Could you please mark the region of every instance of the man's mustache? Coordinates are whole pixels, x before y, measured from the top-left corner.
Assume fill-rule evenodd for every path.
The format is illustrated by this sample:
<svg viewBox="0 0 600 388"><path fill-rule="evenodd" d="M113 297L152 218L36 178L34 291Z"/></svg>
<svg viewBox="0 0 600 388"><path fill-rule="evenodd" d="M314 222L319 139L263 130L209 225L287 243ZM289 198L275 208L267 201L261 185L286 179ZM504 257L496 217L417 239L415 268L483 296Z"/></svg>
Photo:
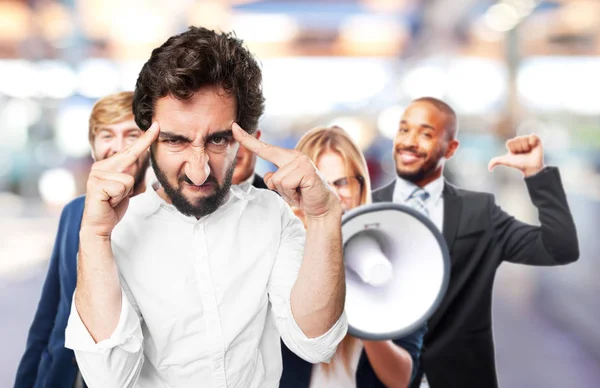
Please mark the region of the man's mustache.
<svg viewBox="0 0 600 388"><path fill-rule="evenodd" d="M419 157L425 157L427 156L426 153L420 152L415 148L413 147L396 147L396 152L410 152L414 154Z"/></svg>
<svg viewBox="0 0 600 388"><path fill-rule="evenodd" d="M178 181L180 183L184 182L190 185L195 185L190 179L187 175L184 174L184 175L180 177ZM209 175L209 176L205 181L203 184L210 183L217 185L218 183L216 179L213 175Z"/></svg>

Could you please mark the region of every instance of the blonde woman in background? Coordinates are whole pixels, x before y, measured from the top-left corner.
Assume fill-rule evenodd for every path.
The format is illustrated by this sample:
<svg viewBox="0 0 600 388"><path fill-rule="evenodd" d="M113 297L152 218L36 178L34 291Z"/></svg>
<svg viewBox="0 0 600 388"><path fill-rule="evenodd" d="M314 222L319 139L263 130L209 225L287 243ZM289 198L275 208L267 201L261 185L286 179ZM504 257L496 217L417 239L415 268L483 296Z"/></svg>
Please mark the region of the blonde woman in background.
<svg viewBox="0 0 600 388"><path fill-rule="evenodd" d="M347 335L338 347L337 351L329 364L311 364L298 357L282 344L283 370L280 387L285 388L320 388L407 387L411 380L419 358L422 343L426 328L422 327L409 336L393 341L366 341ZM317 168L336 193L345 212L358 206L371 203L371 186L366 162L362 153L346 132L339 126L315 128L306 133L295 148L309 156ZM296 215L304 221L304 216L300 210L295 209Z"/></svg>

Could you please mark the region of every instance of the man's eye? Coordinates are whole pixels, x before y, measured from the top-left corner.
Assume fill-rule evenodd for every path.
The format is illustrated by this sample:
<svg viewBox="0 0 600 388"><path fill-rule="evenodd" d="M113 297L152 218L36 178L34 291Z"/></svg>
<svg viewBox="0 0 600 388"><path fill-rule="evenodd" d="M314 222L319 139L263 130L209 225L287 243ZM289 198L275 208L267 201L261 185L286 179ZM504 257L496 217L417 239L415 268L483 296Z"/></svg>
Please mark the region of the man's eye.
<svg viewBox="0 0 600 388"><path fill-rule="evenodd" d="M231 138L227 136L217 135L218 136L211 137L209 141L211 145L219 146L223 146L227 145L230 139Z"/></svg>
<svg viewBox="0 0 600 388"><path fill-rule="evenodd" d="M177 145L181 144L181 140L177 139L167 139L163 141L169 145Z"/></svg>
<svg viewBox="0 0 600 388"><path fill-rule="evenodd" d="M225 142L225 138L221 136L216 136L212 138L211 141L212 144L219 145Z"/></svg>

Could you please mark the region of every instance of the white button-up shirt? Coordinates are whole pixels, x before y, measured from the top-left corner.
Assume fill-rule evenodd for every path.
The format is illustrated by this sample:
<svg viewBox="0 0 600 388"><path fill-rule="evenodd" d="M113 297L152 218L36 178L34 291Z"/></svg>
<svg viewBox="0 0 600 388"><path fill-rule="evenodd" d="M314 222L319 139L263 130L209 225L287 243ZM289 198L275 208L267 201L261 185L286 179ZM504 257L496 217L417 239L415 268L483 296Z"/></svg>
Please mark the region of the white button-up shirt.
<svg viewBox="0 0 600 388"><path fill-rule="evenodd" d="M330 360L347 330L345 313L328 332L317 338L308 338L297 325L291 313L290 294L297 277L303 254L305 231L301 222L278 195L267 190L232 186L227 202L213 213L200 219L184 216L151 189L131 199L127 213L112 232L112 248L119 270L123 292L123 301L119 323L111 337L96 344L83 324L73 303L66 333L66 347L74 350L83 377L90 388L159 387L235 387L278 387L282 368L280 345L280 335L288 347L305 360L315 363Z"/></svg>
<svg viewBox="0 0 600 388"><path fill-rule="evenodd" d="M440 177L426 185L423 189L428 192L430 196L424 203L427 209L429 216L429 218L437 227L441 232L443 229L444 207L443 195L444 183L443 177ZM411 182L401 178L397 177L393 195L393 202L408 206L408 199L410 196L418 186Z"/></svg>

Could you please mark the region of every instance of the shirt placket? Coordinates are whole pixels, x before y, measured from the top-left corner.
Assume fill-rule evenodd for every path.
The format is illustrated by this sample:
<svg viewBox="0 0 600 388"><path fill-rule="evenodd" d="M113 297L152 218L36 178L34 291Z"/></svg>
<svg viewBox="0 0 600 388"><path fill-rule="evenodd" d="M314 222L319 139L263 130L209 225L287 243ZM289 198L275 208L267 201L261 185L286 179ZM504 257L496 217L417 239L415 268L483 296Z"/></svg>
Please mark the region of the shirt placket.
<svg viewBox="0 0 600 388"><path fill-rule="evenodd" d="M194 229L194 237L197 256L195 267L198 279L198 285L202 300L205 315L207 331L205 338L207 342L206 344L199 344L199 346L208 346L210 353L210 359L213 376L215 377L216 387L224 388L227 387L227 383L225 370L224 343L222 327L219 314L214 282L210 269L205 230L205 223L201 221L195 224Z"/></svg>

